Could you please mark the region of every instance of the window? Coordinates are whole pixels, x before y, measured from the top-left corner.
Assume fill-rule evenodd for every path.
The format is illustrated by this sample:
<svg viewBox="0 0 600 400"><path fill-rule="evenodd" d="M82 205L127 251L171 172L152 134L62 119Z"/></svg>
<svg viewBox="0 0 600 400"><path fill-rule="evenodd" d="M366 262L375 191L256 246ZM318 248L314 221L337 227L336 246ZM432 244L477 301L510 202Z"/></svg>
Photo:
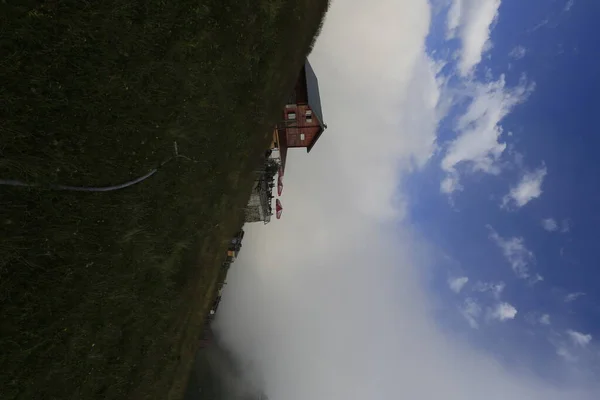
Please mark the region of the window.
<svg viewBox="0 0 600 400"><path fill-rule="evenodd" d="M308 123L312 123L312 110L308 109L305 113L306 121Z"/></svg>
<svg viewBox="0 0 600 400"><path fill-rule="evenodd" d="M293 113L288 113L288 120L295 120L296 118L296 114L292 112Z"/></svg>
<svg viewBox="0 0 600 400"><path fill-rule="evenodd" d="M300 134L300 140L303 141L305 140L305 134L301 133L303 134Z"/></svg>

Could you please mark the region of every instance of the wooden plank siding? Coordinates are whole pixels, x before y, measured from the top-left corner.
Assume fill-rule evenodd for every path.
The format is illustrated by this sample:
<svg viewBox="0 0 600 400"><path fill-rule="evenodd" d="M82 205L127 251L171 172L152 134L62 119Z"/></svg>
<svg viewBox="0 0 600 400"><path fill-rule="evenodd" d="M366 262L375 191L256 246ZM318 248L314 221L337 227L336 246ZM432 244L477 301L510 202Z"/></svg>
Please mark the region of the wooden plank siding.
<svg viewBox="0 0 600 400"><path fill-rule="evenodd" d="M286 123L287 148L300 147L308 147L320 130L320 124L310 107L306 104L300 104L296 105L286 105L284 118Z"/></svg>

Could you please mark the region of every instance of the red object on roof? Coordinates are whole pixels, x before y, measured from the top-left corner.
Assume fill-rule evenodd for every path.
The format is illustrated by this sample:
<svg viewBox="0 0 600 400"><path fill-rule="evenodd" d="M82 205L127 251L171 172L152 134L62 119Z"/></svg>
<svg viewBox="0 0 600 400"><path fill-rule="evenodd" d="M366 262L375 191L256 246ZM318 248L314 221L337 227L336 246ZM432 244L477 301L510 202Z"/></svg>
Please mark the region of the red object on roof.
<svg viewBox="0 0 600 400"><path fill-rule="evenodd" d="M279 199L276 199L276 218L279 219L281 218L282 213L283 209L281 203Z"/></svg>
<svg viewBox="0 0 600 400"><path fill-rule="evenodd" d="M283 178L281 174L279 174L278 179L277 186L277 190L278 196L281 196L283 189Z"/></svg>

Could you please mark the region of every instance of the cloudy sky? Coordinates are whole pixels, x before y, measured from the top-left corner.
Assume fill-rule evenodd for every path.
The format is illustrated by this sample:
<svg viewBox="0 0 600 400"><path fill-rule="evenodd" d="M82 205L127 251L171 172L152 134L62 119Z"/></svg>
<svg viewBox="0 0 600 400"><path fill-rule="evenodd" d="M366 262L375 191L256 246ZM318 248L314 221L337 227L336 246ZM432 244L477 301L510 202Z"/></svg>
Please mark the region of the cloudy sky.
<svg viewBox="0 0 600 400"><path fill-rule="evenodd" d="M600 60L594 32L600 4L579 0L376 0L334 0L321 35L310 58L319 79L325 119L329 127L311 153L290 151L286 169L283 218L268 225L248 225L244 248L231 270L216 325L225 343L243 359L251 378L261 380L272 400L395 398L432 399L591 399L600 389L600 314L596 259L597 202L600 191L597 124Z"/></svg>

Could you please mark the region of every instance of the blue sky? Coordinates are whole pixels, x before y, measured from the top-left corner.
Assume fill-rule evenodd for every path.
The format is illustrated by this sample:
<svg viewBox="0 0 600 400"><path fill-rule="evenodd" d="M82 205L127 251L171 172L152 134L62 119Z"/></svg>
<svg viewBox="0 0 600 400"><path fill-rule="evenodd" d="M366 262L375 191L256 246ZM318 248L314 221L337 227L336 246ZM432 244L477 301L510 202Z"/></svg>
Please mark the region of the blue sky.
<svg viewBox="0 0 600 400"><path fill-rule="evenodd" d="M425 167L407 178L405 185L410 195L409 220L437 249L434 274L428 278L432 290L438 294L445 306L439 309L439 323L456 332L463 332L467 326L469 340L490 351L502 353L505 363L522 362L524 358L545 360L533 363L537 373L545 374L566 362L582 361L589 368L599 368L600 360L595 338L600 336L600 295L597 290L599 279L596 238L599 217L595 211L600 192L599 169L596 153L599 144L597 111L600 107L594 88L600 87L600 50L593 34L600 6L591 2L541 1L524 2L504 0L499 8L489 36L491 46L469 76L459 76L459 58L440 56L457 47L455 39L447 39L448 8L440 10L427 40L429 53L438 61L447 63L439 76L449 81L447 91L460 90L466 84L495 81L504 74L507 88L528 86L534 88L497 123L502 132L497 141L507 145L495 162L498 172L471 171L474 162L466 158L456 165L462 188L444 194L439 188L447 172L440 166L460 132L456 125L472 98L454 104L439 123L438 150ZM503 199L524 175L545 168L538 196L524 198L525 204L502 207ZM514 272L505 249L512 244L515 253L511 261L524 263L528 278ZM517 311L501 317L492 311L500 304L508 304ZM491 292L495 284L497 295Z"/></svg>
<svg viewBox="0 0 600 400"><path fill-rule="evenodd" d="M589 400L598 398L600 368L600 311L596 287L595 245L597 184L595 91L600 81L594 30L600 7L588 1L446 0L334 0L310 59L319 81L324 117L328 127L311 153L290 150L287 159L282 219L266 225L247 225L244 249L231 270L215 326L223 341L252 368L247 373L262 384L270 398L293 400L316 399L412 398L430 400Z"/></svg>

